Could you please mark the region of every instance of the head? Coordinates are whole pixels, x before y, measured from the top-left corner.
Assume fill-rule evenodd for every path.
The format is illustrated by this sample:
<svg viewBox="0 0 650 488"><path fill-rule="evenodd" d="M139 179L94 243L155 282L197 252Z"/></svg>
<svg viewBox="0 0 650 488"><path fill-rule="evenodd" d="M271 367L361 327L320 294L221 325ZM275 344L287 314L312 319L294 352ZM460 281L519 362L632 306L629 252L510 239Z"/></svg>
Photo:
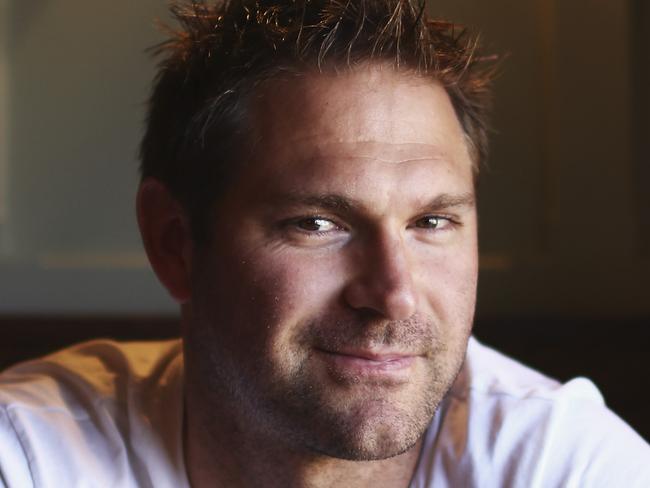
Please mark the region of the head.
<svg viewBox="0 0 650 488"><path fill-rule="evenodd" d="M355 460L383 459L405 452L417 442L461 367L474 313L477 267L474 179L486 152L485 119L486 76L480 74L472 43L451 24L429 21L421 5L405 0L363 0L356 2L231 2L210 7L202 3L174 9L185 30L160 48L167 52L151 101L149 123L142 148L143 177L137 208L145 245L158 276L183 307L189 403L209 429L218 430L223 417L211 424L215 412L227 413L234 433L248 431L283 444L289 449Z"/></svg>

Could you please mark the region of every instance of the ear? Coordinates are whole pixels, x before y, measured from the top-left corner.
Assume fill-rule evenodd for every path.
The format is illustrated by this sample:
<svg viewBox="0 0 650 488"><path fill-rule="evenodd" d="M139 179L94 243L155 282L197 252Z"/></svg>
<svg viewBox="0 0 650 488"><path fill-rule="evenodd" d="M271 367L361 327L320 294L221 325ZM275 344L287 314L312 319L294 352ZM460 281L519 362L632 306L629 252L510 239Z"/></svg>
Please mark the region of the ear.
<svg viewBox="0 0 650 488"><path fill-rule="evenodd" d="M166 186L156 178L147 178L141 182L138 190L136 204L137 218L145 249L151 264L159 280L166 288L174 299L181 304L187 303L191 296L191 264L193 243L190 230L189 219L183 207L172 195Z"/></svg>

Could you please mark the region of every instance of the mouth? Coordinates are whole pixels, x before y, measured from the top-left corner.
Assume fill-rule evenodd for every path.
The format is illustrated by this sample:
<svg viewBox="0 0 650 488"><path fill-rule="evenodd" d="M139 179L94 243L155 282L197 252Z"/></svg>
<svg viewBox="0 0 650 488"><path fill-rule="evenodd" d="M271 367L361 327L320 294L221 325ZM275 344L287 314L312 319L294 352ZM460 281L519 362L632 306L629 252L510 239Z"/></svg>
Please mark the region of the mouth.
<svg viewBox="0 0 650 488"><path fill-rule="evenodd" d="M419 356L415 354L388 351L382 352L363 350L332 351L317 349L317 353L326 364L328 368L337 378L352 377L358 380L364 377L372 377L390 379L400 382L407 380Z"/></svg>

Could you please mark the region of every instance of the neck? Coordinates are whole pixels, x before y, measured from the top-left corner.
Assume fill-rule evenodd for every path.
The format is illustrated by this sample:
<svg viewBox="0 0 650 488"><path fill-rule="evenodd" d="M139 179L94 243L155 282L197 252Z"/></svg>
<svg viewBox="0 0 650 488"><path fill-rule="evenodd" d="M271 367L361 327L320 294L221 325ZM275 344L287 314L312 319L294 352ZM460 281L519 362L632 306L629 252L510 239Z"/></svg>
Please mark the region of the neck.
<svg viewBox="0 0 650 488"><path fill-rule="evenodd" d="M279 487L312 488L343 486L359 488L408 487L418 461L422 440L405 453L388 459L375 461L353 461L335 458L289 446L281 440L259 432L251 432L244 426L226 422L205 422L198 413L202 410L193 404L188 394L186 409L192 415L186 415L184 429L185 458L189 479L193 488L227 486L235 488L264 486L271 488ZM211 410L210 417L223 419L222 413Z"/></svg>

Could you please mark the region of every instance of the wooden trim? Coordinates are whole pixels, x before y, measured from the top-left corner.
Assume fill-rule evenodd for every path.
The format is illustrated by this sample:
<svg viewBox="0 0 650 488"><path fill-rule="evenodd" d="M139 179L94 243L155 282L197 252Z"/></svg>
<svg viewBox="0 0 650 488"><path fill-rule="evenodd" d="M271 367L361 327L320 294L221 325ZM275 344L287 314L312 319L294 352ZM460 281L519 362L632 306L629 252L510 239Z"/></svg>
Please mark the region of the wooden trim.
<svg viewBox="0 0 650 488"><path fill-rule="evenodd" d="M178 317L166 315L157 316L53 316L0 315L0 369L22 360L40 356L75 343L97 338L108 338L116 340L161 340L180 336L180 321Z"/></svg>

